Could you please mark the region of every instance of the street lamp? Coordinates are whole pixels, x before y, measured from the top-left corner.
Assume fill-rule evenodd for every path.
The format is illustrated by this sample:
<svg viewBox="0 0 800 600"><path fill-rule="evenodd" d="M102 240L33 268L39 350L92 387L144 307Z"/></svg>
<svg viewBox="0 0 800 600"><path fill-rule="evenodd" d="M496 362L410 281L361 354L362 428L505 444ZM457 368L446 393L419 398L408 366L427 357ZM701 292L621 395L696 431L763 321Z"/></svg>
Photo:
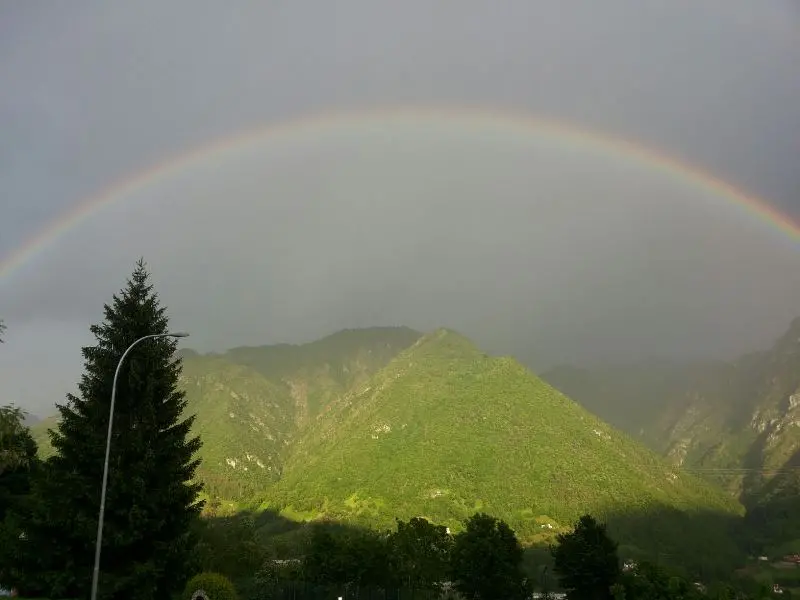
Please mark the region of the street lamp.
<svg viewBox="0 0 800 600"><path fill-rule="evenodd" d="M189 333L181 332L172 332L174 333L152 334L141 337L130 344L120 358L113 378L106 446L101 492L101 498L96 543L91 596L91 600L96 600L97 594L102 539L108 474L113 421L117 380L123 362L132 349L141 342L150 339L166 337L177 338L189 337Z"/></svg>

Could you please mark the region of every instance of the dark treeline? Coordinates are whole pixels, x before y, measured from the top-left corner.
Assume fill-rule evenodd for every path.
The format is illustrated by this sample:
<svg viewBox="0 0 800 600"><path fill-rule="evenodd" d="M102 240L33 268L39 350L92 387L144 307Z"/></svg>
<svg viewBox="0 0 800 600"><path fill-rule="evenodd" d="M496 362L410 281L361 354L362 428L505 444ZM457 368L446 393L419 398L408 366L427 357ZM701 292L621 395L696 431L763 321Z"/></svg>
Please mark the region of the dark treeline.
<svg viewBox="0 0 800 600"><path fill-rule="evenodd" d="M540 549L533 562L504 521L479 512L466 521L464 530L451 536L446 529L420 518L397 522L396 530L380 532L327 521L303 526L263 513L215 518L206 523L200 537L206 542L202 560L204 569L228 573L248 598L263 600L273 599L312 600L338 597L377 600L459 597L480 600L495 598L529 598L533 594L566 593L572 600L630 599L733 599L770 597L771 586L744 579L712 582L705 585L686 576L685 571L646 561L629 561L620 556L617 542L608 534L606 525L587 515L581 518L572 532L560 535L553 547ZM279 543L259 544L259 533Z"/></svg>

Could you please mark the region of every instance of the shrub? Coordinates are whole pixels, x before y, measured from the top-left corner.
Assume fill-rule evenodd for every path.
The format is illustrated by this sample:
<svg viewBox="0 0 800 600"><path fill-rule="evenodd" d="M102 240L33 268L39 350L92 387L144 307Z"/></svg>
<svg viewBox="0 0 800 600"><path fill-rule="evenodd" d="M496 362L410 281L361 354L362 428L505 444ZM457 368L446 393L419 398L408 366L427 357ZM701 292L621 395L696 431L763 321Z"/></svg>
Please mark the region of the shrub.
<svg viewBox="0 0 800 600"><path fill-rule="evenodd" d="M194 576L190 579L185 588L183 596L183 600L238 600L238 596L235 587L229 579L223 575L211 572L205 572ZM198 591L204 592L204 595L196 595Z"/></svg>

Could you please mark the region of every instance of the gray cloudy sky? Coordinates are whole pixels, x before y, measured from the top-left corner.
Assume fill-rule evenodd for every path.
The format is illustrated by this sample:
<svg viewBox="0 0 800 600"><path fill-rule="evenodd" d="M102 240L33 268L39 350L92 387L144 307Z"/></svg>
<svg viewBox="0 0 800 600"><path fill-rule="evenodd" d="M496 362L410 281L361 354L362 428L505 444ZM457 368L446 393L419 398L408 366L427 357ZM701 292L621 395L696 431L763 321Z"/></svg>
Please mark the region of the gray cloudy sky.
<svg viewBox="0 0 800 600"><path fill-rule="evenodd" d="M0 314L9 327L0 358L4 398L42 412L75 386L88 325L102 317L102 303L121 287L137 256L146 256L176 327L192 330L191 346L203 349L312 339L343 327L382 324L456 327L493 352L515 353L540 365L662 355L726 355L763 346L800 314L799 244L731 206L729 201L636 161L500 126L430 116L368 125L351 118L333 126L265 139L221 156L209 156L99 212L0 283ZM800 219L800 10L794 0L464 1L217 2L199 1L116 3L81 1L66 3L7 2L0 9L0 261L65 212L122 179L219 137L305 115L420 105L478 107L490 112L549 116L621 136L679 157L763 198Z"/></svg>

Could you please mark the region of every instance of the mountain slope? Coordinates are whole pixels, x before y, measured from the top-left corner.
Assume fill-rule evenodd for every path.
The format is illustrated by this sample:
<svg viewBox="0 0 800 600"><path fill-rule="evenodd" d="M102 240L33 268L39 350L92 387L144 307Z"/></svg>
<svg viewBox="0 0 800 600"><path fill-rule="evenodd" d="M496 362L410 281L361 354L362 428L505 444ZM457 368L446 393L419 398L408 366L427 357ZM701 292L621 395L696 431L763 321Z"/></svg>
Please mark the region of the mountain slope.
<svg viewBox="0 0 800 600"><path fill-rule="evenodd" d="M196 415L192 433L201 436L204 444L199 453L202 460L198 473L210 495L230 499L246 499L266 489L280 476L286 451L299 430L326 405L355 385L368 379L402 349L414 343L422 334L404 327L378 327L354 330L345 330L307 344L234 348L226 353L205 355L186 349L179 352L183 360L183 372L180 382L187 395L186 415ZM32 425L31 430L38 445L40 457L53 453L46 430L57 425L57 415Z"/></svg>
<svg viewBox="0 0 800 600"><path fill-rule="evenodd" d="M253 369L211 356L199 356L185 360L181 382L186 392L187 405L185 413L196 415L192 433L200 436L204 444L200 453L202 461L197 473L205 485L205 491L212 496L227 498L238 498L255 494L280 477L284 449L290 443L293 432L293 402L285 388L268 380Z"/></svg>
<svg viewBox="0 0 800 600"><path fill-rule="evenodd" d="M47 431L57 425L58 421L58 416L51 416L37 421L29 426L32 436L37 445L39 456L45 458L49 456L54 452Z"/></svg>
<svg viewBox="0 0 800 600"><path fill-rule="evenodd" d="M666 451L669 441L658 419L666 418L676 406L685 407L687 390L691 382L701 379L710 370L717 366L710 364L686 364L662 360L650 360L631 364L613 365L594 369L559 366L541 374L542 379L578 402L585 408L602 419L660 452Z"/></svg>
<svg viewBox="0 0 800 600"><path fill-rule="evenodd" d="M284 476L269 493L270 500L288 512L309 516L327 516L371 523L390 524L394 518L421 514L456 527L458 520L479 509L507 518L523 537L536 535L546 523L568 524L587 511L602 515L623 511L642 511L666 506L684 509L704 507L733 514L741 509L735 501L695 477L675 471L651 451L599 420L511 359L487 357L467 340L452 331L440 330L422 337L414 346L402 352L364 386L332 403L297 441L284 467Z"/></svg>
<svg viewBox="0 0 800 600"><path fill-rule="evenodd" d="M405 327L374 327L372 328L343 330L313 342L298 345L284 344L269 346L232 348L221 356L230 362L249 366L271 381L285 385L294 401L296 425L302 427L333 399L365 381L399 352L414 343L423 334Z"/></svg>
<svg viewBox="0 0 800 600"><path fill-rule="evenodd" d="M724 486L749 504L760 502L774 495L779 495L784 487L795 488L793 471L800 467L800 319L795 319L785 334L768 351L749 354L732 363L697 363L658 379L640 365L594 370L561 369L544 374L551 382L601 417L618 422L631 434L641 434L650 446L662 452L674 463L696 471ZM637 423L618 418L638 403L636 407Z"/></svg>

